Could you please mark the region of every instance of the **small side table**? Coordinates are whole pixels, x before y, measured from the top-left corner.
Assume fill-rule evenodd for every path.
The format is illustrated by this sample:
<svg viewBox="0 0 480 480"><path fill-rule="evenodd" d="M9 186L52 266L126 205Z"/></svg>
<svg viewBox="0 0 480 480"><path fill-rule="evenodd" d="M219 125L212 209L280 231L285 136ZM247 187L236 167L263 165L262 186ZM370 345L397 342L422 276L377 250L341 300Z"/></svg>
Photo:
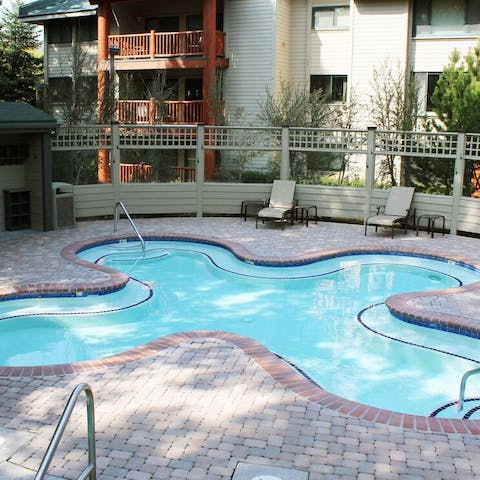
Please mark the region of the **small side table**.
<svg viewBox="0 0 480 480"><path fill-rule="evenodd" d="M248 207L259 207L261 208L266 206L266 201L264 200L245 200L241 202L241 218L242 216L245 222L247 218L247 216Z"/></svg>
<svg viewBox="0 0 480 480"><path fill-rule="evenodd" d="M294 214L295 220L302 222L305 220L306 224L306 227L308 227L311 210L312 211L314 212L314 218L316 224L317 222L318 214L318 210L316 205L309 205L307 206L298 206L294 207Z"/></svg>
<svg viewBox="0 0 480 480"><path fill-rule="evenodd" d="M437 214L425 214L419 216L417 220L416 235L418 236L419 229L422 221L427 221L427 234L430 233L432 238L434 238L435 223L438 219L442 221L442 235L445 235L445 216Z"/></svg>

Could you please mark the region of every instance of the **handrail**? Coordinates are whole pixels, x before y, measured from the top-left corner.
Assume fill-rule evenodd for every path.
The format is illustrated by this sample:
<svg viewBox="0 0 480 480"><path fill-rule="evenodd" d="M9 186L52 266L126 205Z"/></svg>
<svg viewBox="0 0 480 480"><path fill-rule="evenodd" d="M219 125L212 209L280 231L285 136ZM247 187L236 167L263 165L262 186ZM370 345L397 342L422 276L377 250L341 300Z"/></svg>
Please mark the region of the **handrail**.
<svg viewBox="0 0 480 480"><path fill-rule="evenodd" d="M70 418L79 396L84 391L86 395L87 419L88 460L88 465L77 478L77 480L96 480L96 462L94 404L93 395L90 385L83 383L78 385L73 391L66 405L50 443L44 456L34 480L43 480L47 474L48 469Z"/></svg>
<svg viewBox="0 0 480 480"><path fill-rule="evenodd" d="M144 255L145 251L145 242L143 238L132 219L127 210L124 204L120 201L119 201L115 203L114 212L114 233L116 233L118 228L118 207L121 207L126 216L135 232L140 241L142 248L142 252Z"/></svg>
<svg viewBox="0 0 480 480"><path fill-rule="evenodd" d="M469 377L476 374L480 373L480 367L476 368L468 371L463 374L460 385L459 398L458 402L457 403L458 411L461 411L463 408L465 392L466 382Z"/></svg>

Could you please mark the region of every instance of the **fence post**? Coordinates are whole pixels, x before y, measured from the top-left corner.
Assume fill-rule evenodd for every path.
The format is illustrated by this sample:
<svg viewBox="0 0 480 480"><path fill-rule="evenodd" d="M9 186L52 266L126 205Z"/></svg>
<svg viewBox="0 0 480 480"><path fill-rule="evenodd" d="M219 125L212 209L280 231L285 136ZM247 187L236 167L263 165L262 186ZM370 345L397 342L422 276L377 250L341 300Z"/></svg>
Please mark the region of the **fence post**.
<svg viewBox="0 0 480 480"><path fill-rule="evenodd" d="M205 126L200 123L197 126L197 136L196 159L196 217L203 217L204 186L205 164Z"/></svg>
<svg viewBox="0 0 480 480"><path fill-rule="evenodd" d="M281 147L280 170L280 180L288 180L290 175L289 174L289 167L290 169L289 160L289 126L283 126L281 133Z"/></svg>
<svg viewBox="0 0 480 480"><path fill-rule="evenodd" d="M453 192L452 205L450 229L450 233L455 235L457 234L458 218L460 203L463 191L463 181L465 169L465 131L459 131L457 135L457 144L455 160L453 184Z"/></svg>
<svg viewBox="0 0 480 480"><path fill-rule="evenodd" d="M375 183L375 141L376 127L370 126L369 128L368 126L367 143L366 174L365 181L366 196L365 201L365 218L369 218L371 210L372 193Z"/></svg>
<svg viewBox="0 0 480 480"><path fill-rule="evenodd" d="M120 141L119 122L112 122L111 127L111 142L110 159L111 179L113 191L113 195L114 205L120 200Z"/></svg>

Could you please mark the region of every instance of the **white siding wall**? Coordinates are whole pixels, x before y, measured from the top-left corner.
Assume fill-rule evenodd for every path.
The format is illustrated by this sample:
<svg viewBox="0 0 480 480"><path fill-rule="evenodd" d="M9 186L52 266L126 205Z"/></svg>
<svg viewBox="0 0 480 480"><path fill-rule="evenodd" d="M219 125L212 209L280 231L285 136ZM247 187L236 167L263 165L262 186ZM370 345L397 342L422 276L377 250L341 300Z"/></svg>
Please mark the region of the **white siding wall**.
<svg viewBox="0 0 480 480"><path fill-rule="evenodd" d="M227 113L238 107L244 108L246 114L252 117L258 110L258 101L265 98L266 88L273 90L274 85L273 81L274 71L273 61L274 47L274 17L273 2L266 0L229 0L225 6L226 49L230 64L225 73L225 96Z"/></svg>
<svg viewBox="0 0 480 480"><path fill-rule="evenodd" d="M468 52L469 48L475 47L477 43L477 38L418 38L412 40L410 55L410 64L415 72L441 72L445 66L449 63L449 58L454 48L458 50L462 57Z"/></svg>
<svg viewBox="0 0 480 480"><path fill-rule="evenodd" d="M310 73L313 74L323 75L328 74L349 75L351 63L351 30L326 30L314 31L311 32L311 64Z"/></svg>
<svg viewBox="0 0 480 480"><path fill-rule="evenodd" d="M360 101L368 102L368 98L371 91L371 79L374 68L378 68L387 60L396 68L397 64L401 69L406 69L408 39L410 34L408 16L408 2L404 0L360 0L350 5L353 10L351 86L355 89Z"/></svg>
<svg viewBox="0 0 480 480"><path fill-rule="evenodd" d="M307 80L309 64L309 48L310 14L310 0L291 0L290 37L290 82L300 88L304 88L307 84Z"/></svg>
<svg viewBox="0 0 480 480"><path fill-rule="evenodd" d="M47 63L46 65L48 77L67 77L72 76L72 61L73 57L71 44L52 44L47 46L46 52L47 58ZM83 62L83 73L88 74L96 75L97 67L97 42L82 43L82 51L86 53Z"/></svg>
<svg viewBox="0 0 480 480"><path fill-rule="evenodd" d="M131 214L172 215L185 214L194 215L196 211L196 184L125 184L121 186L120 197ZM355 221L363 221L366 198L366 190L362 188L334 187L314 185L296 185L295 199L302 205L317 205L319 217ZM271 184L237 184L207 183L204 186L204 215L239 215L241 200L261 200L269 197L271 190ZM77 218L113 216L113 190L111 185L91 185L89 186L76 186L74 190L75 210ZM453 197L416 193L412 205L417 217L426 213L440 214L446 216L446 228L450 228ZM480 235L480 199L462 198L460 204L458 230ZM387 190L373 190L371 215L375 214L377 205L385 205L388 194ZM19 174L23 169L17 168L8 187L24 186ZM13 167L1 167L2 174Z"/></svg>
<svg viewBox="0 0 480 480"><path fill-rule="evenodd" d="M274 63L275 67L275 73L274 78L275 84L274 88L276 93L280 91L281 83L290 81L290 60L291 56L290 51L290 31L291 27L290 4L289 0L277 0L276 3L275 28L274 37L275 35L275 59Z"/></svg>

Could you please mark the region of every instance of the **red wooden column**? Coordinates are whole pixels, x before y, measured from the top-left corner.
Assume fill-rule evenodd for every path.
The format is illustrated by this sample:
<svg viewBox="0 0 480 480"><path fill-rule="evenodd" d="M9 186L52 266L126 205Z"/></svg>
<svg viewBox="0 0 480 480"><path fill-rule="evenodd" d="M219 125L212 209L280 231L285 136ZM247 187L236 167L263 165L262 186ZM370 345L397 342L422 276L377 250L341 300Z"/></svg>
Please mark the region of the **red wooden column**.
<svg viewBox="0 0 480 480"><path fill-rule="evenodd" d="M211 104L213 100L211 97L215 90L216 86L216 0L203 0L203 37L202 41L203 47L203 52L206 59L206 66L203 70L203 89L204 121L205 125L213 125L215 120L212 113ZM215 175L215 151L211 150L205 150L205 180L212 180Z"/></svg>
<svg viewBox="0 0 480 480"><path fill-rule="evenodd" d="M108 57L108 37L110 29L111 7L110 0L103 0L99 2L98 11L97 23L98 39L98 67L97 74L98 96L98 112L101 123L105 123L111 120L105 117L107 112L105 112L105 98L108 93L109 71L105 68ZM98 155L98 179L99 183L109 183L111 179L110 176L110 162L108 150L99 150Z"/></svg>

